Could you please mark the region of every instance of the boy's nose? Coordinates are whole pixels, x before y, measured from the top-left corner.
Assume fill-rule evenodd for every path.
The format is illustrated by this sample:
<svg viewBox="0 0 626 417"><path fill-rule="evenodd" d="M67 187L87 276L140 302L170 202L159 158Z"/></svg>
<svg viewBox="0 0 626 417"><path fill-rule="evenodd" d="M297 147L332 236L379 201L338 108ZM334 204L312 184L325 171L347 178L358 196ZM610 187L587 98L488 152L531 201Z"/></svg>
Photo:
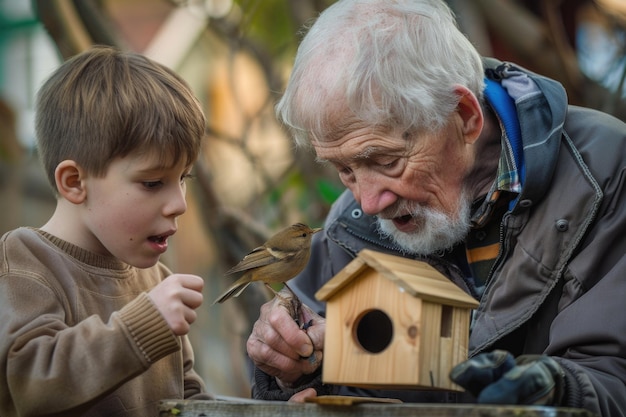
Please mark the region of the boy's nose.
<svg viewBox="0 0 626 417"><path fill-rule="evenodd" d="M166 205L164 210L166 216L179 216L185 213L187 209L186 194L186 190L184 187L180 187L170 195L169 200Z"/></svg>

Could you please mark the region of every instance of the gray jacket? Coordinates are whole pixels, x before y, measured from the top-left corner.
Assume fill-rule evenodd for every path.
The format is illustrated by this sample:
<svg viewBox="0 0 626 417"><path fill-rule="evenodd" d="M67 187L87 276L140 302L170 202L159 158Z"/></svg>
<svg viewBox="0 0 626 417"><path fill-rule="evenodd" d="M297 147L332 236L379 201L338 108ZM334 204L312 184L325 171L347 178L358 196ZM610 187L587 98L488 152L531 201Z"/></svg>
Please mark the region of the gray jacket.
<svg viewBox="0 0 626 417"><path fill-rule="evenodd" d="M470 356L497 348L509 350L515 354L545 354L553 356L566 371L567 406L585 408L605 416L626 416L626 315L623 308L626 298L626 125L613 117L596 111L568 105L564 90L557 82L495 60L486 60L487 76L500 81L502 85L515 100L522 138L526 171L523 190L513 207L504 216L501 223L501 249L474 317L470 338ZM324 234L315 235L311 259L306 270L289 284L305 303L323 314L325 306L314 298L315 292L364 248L400 254L391 242L381 239L375 229L375 219L363 213L347 190L335 203L326 221ZM453 250L430 257L426 260L471 294L475 294L456 257L457 251ZM415 394L414 399L421 402L426 394ZM438 396L434 401L447 401Z"/></svg>

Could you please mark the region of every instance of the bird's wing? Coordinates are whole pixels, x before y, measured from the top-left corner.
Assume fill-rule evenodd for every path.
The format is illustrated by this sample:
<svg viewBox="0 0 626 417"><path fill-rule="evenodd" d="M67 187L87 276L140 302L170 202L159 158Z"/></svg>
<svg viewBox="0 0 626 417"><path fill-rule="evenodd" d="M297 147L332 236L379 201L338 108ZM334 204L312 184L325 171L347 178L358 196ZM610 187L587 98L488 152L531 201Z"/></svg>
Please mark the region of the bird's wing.
<svg viewBox="0 0 626 417"><path fill-rule="evenodd" d="M284 254L285 253L269 249L261 245L253 250L242 259L239 263L225 273L228 274L249 270L274 263L284 258Z"/></svg>
<svg viewBox="0 0 626 417"><path fill-rule="evenodd" d="M298 250L294 251L278 250L280 249L268 247L267 250L275 259L276 260L288 260L293 257L299 252Z"/></svg>

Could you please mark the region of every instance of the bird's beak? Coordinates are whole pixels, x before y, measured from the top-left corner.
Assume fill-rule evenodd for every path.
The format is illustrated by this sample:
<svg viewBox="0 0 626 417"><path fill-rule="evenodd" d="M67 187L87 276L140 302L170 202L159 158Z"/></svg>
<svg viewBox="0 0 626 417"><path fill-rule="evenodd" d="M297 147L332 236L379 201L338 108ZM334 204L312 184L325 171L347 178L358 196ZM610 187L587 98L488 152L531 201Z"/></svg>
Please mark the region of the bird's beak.
<svg viewBox="0 0 626 417"><path fill-rule="evenodd" d="M314 234L323 230L323 228L316 228L312 229L312 234Z"/></svg>

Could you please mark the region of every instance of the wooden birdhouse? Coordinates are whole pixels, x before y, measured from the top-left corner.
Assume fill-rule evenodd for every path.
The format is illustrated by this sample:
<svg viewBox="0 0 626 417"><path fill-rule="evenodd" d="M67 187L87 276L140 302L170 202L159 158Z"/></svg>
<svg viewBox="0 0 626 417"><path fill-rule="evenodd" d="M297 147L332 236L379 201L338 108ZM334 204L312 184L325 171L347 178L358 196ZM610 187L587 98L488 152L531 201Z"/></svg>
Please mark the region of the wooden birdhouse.
<svg viewBox="0 0 626 417"><path fill-rule="evenodd" d="M451 368L467 358L471 310L479 303L431 266L426 263L365 249L316 293L316 298L327 303L326 314L326 330L323 365L323 382L361 387L399 389L416 388L462 390L448 379Z"/></svg>

